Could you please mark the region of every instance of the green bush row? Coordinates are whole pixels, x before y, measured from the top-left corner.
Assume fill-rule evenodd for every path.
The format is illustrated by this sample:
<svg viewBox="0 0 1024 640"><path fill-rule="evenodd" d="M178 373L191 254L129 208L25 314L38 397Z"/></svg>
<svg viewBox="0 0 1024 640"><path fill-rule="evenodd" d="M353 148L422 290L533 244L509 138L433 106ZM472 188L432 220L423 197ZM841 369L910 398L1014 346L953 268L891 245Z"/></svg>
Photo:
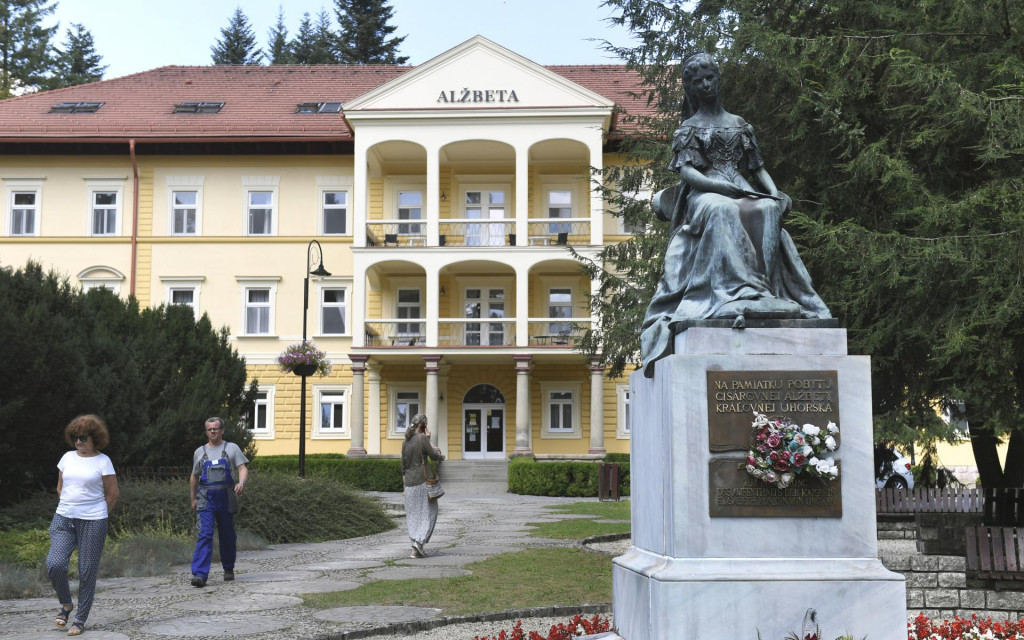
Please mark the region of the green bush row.
<svg viewBox="0 0 1024 640"><path fill-rule="evenodd" d="M508 470L509 492L524 495L586 497L594 497L598 495L599 481L599 464L591 462L539 462L529 457L520 457L511 459ZM620 495L630 495L629 461L617 463L620 468L619 487Z"/></svg>
<svg viewBox="0 0 1024 640"><path fill-rule="evenodd" d="M371 491L399 492L403 490L403 484L400 460L387 458L345 458L343 454L315 454L305 456L305 473L307 477L323 478L346 484L356 489ZM250 464L250 469L278 474L298 475L298 455L278 455L276 456L258 456Z"/></svg>

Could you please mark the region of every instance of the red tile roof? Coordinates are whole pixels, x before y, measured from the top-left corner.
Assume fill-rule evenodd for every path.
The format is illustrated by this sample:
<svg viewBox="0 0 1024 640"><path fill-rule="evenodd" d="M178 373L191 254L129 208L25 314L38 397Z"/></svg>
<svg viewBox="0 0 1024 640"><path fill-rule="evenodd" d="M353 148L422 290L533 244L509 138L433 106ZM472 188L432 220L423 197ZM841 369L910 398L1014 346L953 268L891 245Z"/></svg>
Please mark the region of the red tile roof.
<svg viewBox="0 0 1024 640"><path fill-rule="evenodd" d="M10 142L51 141L102 142L125 141L132 138L142 141L166 141L351 140L352 132L342 114L296 114L296 106L303 102L347 102L413 69L406 66L380 65L352 66L329 65L217 66L197 67L169 66L101 82L23 96L0 101L0 140ZM645 103L627 94L640 88L638 75L619 65L547 66L552 71L615 102L629 113L647 112ZM188 101L225 102L223 109L217 114L172 114L174 104ZM101 101L105 104L95 113L51 114L50 108L60 103Z"/></svg>

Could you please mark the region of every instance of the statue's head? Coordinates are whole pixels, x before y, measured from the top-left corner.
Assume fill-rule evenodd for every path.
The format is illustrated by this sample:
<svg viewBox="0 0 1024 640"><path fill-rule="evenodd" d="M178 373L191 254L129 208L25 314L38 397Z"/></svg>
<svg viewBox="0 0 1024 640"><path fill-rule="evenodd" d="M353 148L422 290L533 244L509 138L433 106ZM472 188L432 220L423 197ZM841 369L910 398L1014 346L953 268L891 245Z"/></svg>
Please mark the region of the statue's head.
<svg viewBox="0 0 1024 640"><path fill-rule="evenodd" d="M696 92L692 85L694 79L702 70L709 70L715 75L719 89L716 99L716 107L721 105L721 77L718 64L709 54L702 52L688 57L682 64L682 78L689 112L691 116L697 109L698 102Z"/></svg>

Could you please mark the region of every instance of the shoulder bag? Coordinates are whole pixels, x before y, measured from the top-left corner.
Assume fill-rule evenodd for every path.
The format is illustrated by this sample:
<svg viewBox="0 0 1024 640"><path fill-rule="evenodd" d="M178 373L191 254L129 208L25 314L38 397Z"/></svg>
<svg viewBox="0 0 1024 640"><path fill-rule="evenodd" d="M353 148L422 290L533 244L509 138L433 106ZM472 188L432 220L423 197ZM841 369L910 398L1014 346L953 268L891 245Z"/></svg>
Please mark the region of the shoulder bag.
<svg viewBox="0 0 1024 640"><path fill-rule="evenodd" d="M439 477L435 475L433 478L429 477L429 470L425 458L421 458L423 466L426 485L428 496L428 501L436 501L446 493L440 482Z"/></svg>

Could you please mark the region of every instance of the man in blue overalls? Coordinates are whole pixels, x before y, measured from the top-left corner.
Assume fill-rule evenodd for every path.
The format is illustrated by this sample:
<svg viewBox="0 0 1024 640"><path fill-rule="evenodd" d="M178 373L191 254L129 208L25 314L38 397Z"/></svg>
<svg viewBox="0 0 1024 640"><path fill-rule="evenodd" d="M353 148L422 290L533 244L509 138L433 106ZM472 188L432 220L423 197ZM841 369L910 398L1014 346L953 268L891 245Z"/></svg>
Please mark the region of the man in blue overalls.
<svg viewBox="0 0 1024 640"><path fill-rule="evenodd" d="M236 555L236 535L233 523L234 514L237 510L237 497L241 494L248 479L247 459L237 445L223 440L223 420L213 416L204 423L208 443L198 448L194 453L193 468L189 483L192 508L197 512L199 527L198 539L191 566L192 576L191 585L202 588L207 583L213 552L213 533L216 525L225 582L233 580Z"/></svg>

